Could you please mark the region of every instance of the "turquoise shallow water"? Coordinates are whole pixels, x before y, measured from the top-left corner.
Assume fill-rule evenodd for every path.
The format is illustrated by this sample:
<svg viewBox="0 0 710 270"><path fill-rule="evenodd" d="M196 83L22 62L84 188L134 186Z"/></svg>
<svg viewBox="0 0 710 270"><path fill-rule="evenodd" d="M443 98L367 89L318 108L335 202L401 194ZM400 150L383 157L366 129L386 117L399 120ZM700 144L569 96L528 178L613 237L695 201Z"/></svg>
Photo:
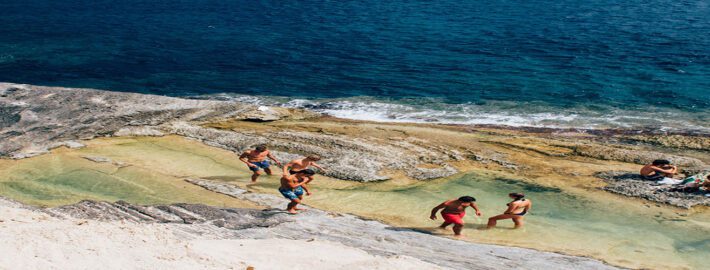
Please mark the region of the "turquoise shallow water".
<svg viewBox="0 0 710 270"><path fill-rule="evenodd" d="M180 1L84 1L8 0L0 2L0 81L142 92L179 96L218 94L294 98L312 102L295 101L290 106L308 106L340 116L360 119L581 127L670 127L678 129L709 130L710 112L710 10L707 1L543 1L436 1L371 1L349 2L218 1L212 0Z"/></svg>
<svg viewBox="0 0 710 270"><path fill-rule="evenodd" d="M471 210L465 218L467 225L464 232L467 238L472 241L521 246L579 255L592 256L614 264L634 268L673 269L703 269L710 252L710 218L709 214L662 207L593 190L562 189L541 186L515 180L486 175L470 174L452 178L412 184L405 186L394 186L386 182L358 185L351 187L329 187L329 182L312 184L315 191L313 197L305 197L306 202L318 207L352 213L387 221L399 226L432 231L441 221L431 221L427 218L432 207L445 200L464 195L471 195L477 198L478 204L483 212L483 217L476 217ZM498 229L487 231L476 230L483 226L489 217L503 212L508 201L507 194L512 191L525 193L533 202L533 210L526 217L526 227L520 230L511 230L513 224L510 220L500 221ZM275 190L277 184L259 183L255 189ZM451 235L451 231L434 231L438 234Z"/></svg>

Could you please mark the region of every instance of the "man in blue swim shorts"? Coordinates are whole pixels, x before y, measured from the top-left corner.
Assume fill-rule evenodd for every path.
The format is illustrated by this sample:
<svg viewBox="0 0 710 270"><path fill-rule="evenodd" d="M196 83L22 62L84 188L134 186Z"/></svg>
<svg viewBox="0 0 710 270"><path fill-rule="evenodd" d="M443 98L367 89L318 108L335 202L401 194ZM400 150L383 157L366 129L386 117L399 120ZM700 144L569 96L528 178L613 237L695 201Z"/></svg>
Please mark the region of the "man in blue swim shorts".
<svg viewBox="0 0 710 270"><path fill-rule="evenodd" d="M273 160L279 167L281 164L270 152L264 144L257 146L254 150L250 150L246 151L240 155L239 159L243 162L248 165L250 170L253 171L253 175L251 177L252 182L256 182L257 179L261 174L260 170L263 169L268 175L272 175L269 162L267 158Z"/></svg>
<svg viewBox="0 0 710 270"><path fill-rule="evenodd" d="M278 190L283 196L291 201L288 205L286 210L292 214L296 214L298 210L303 210L296 207L300 204L303 198L304 190L303 188L307 183L306 179L308 179L316 173L310 169L305 169L290 175L283 175L281 179L281 185Z"/></svg>

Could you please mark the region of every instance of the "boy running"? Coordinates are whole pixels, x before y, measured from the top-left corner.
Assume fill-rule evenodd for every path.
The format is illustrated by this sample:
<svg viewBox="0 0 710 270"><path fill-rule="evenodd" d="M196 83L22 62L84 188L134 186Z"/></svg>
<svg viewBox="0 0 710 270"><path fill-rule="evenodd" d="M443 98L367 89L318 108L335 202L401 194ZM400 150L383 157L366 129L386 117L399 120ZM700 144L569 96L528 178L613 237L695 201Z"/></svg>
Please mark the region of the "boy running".
<svg viewBox="0 0 710 270"><path fill-rule="evenodd" d="M444 221L439 227L443 229L449 225L454 224L453 229L454 232L457 237L461 236L461 232L464 226L463 218L465 215L465 208L471 206L476 212L476 216L481 216L481 212L475 203L475 198L468 196L463 196L459 198L446 201L432 209L430 219L435 220L437 219L436 214L442 208L441 214Z"/></svg>
<svg viewBox="0 0 710 270"><path fill-rule="evenodd" d="M267 148L267 146L262 144L257 146L254 150L250 150L246 151L240 155L239 159L243 162L248 165L250 170L253 171L253 175L251 177L251 182L256 182L257 178L261 175L260 169L264 169L264 170L268 175L272 175L269 162L267 158L273 160L279 167L281 164L270 152Z"/></svg>

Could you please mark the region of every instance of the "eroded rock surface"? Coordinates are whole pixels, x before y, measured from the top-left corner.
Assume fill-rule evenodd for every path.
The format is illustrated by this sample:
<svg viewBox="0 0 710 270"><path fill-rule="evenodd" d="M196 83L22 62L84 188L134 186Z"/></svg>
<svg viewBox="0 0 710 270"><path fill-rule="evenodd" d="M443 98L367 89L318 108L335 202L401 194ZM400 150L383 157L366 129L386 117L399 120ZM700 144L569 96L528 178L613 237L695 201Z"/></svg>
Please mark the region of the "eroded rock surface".
<svg viewBox="0 0 710 270"><path fill-rule="evenodd" d="M700 160L694 158L672 155L651 151L643 151L636 149L627 149L619 147L611 147L596 145L579 145L574 148L577 155L599 159L620 161L639 164L642 165L649 164L657 159L665 159L669 160L674 164L683 167L698 168L706 165Z"/></svg>
<svg viewBox="0 0 710 270"><path fill-rule="evenodd" d="M326 165L329 169L326 175L340 179L362 181L388 180L388 176L379 173L384 170L401 170L414 179L424 180L450 176L459 171L445 163L454 159L441 149L427 148L404 141L393 141L373 139L369 140L355 139L340 135L290 131L252 133L238 132L201 127L196 125L184 122L178 122L167 127L170 133L201 140L206 144L238 152L258 144L268 144L274 151L275 155L283 160L289 160L299 155L312 154L320 155L323 159L320 163ZM418 167L422 164L432 164L436 166L426 168Z"/></svg>
<svg viewBox="0 0 710 270"><path fill-rule="evenodd" d="M191 100L152 95L103 91L91 89L58 88L0 83L0 110L4 111L0 120L0 156L20 158L43 153L63 142L109 135L128 127L157 126L174 120L196 121L221 117L233 117L251 109L246 104L201 100Z"/></svg>

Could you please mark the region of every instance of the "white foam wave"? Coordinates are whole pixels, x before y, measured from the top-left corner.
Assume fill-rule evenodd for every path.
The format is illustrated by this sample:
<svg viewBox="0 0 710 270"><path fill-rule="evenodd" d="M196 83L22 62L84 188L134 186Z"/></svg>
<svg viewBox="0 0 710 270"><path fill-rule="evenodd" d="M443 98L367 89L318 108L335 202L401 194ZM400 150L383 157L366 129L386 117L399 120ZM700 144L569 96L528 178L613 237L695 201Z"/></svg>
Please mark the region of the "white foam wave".
<svg viewBox="0 0 710 270"><path fill-rule="evenodd" d="M563 110L542 104L526 104L507 102L490 102L483 104L448 104L432 101L405 103L401 101L384 101L368 97L322 100L296 99L277 97L234 96L226 94L219 94L208 97L218 99L227 99L259 105L279 106L291 108L304 108L336 117L348 119L383 122L402 122L481 125L502 125L520 127L577 128L582 129L597 129L614 128L635 129L652 128L673 131L690 131L710 133L710 127L707 123L708 116L679 111L657 109L646 111L623 110L616 108L600 109L598 105L593 109L585 107L568 108Z"/></svg>

